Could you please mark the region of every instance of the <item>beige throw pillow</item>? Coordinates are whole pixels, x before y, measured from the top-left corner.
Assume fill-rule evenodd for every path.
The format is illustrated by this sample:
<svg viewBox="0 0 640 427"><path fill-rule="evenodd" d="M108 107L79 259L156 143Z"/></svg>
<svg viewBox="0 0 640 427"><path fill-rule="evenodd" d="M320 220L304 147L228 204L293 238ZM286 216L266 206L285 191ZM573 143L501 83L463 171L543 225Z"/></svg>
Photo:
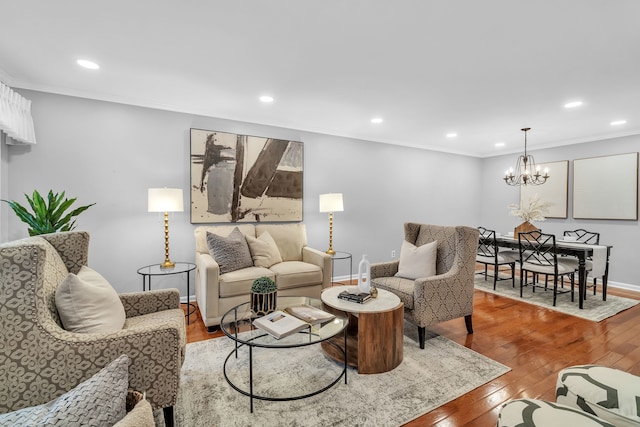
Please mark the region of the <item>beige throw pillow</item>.
<svg viewBox="0 0 640 427"><path fill-rule="evenodd" d="M246 236L253 260L255 266L260 267L268 268L283 261L279 251L277 245L269 232L265 231L257 238Z"/></svg>
<svg viewBox="0 0 640 427"><path fill-rule="evenodd" d="M121 330L124 325L126 316L123 305L117 293L104 277L87 266L82 266L77 275L70 272L57 289L55 295L56 307L65 330L80 333L90 333L113 332Z"/></svg>
<svg viewBox="0 0 640 427"><path fill-rule="evenodd" d="M420 278L432 277L436 275L437 241L431 242L418 247L406 241L403 241L400 255L399 268L395 276L414 280Z"/></svg>

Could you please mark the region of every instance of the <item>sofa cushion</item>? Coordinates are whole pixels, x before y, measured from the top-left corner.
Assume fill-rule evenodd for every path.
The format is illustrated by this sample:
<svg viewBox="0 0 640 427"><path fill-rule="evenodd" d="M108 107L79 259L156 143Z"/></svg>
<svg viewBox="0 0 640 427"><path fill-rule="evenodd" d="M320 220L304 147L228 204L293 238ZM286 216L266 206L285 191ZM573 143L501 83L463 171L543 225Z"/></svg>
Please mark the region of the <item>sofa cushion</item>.
<svg viewBox="0 0 640 427"><path fill-rule="evenodd" d="M640 388L640 377L634 375L627 372L603 366L591 365L580 365L563 369L558 374L556 386L556 398L558 402L595 415L608 421L616 426L624 427L640 425L640 400L638 396Z"/></svg>
<svg viewBox="0 0 640 427"><path fill-rule="evenodd" d="M404 240L402 244L401 249L398 271L395 276L414 280L420 278L433 277L436 273L437 240L418 247Z"/></svg>
<svg viewBox="0 0 640 427"><path fill-rule="evenodd" d="M253 266L260 267L269 268L274 265L283 261L278 248L274 240L271 236L268 231L264 231L258 238L254 238L247 235L246 239L253 259Z"/></svg>
<svg viewBox="0 0 640 427"><path fill-rule="evenodd" d="M538 427L564 427L568 426L591 427L615 427L606 421L576 409L560 404L534 399L526 399L522 398L513 400L503 404L498 415L497 427L512 427L517 426Z"/></svg>
<svg viewBox="0 0 640 427"><path fill-rule="evenodd" d="M275 280L275 274L269 269L262 267L249 267L224 274L219 276L219 296L222 298L243 295L249 295L252 283L256 279L265 276Z"/></svg>
<svg viewBox="0 0 640 427"><path fill-rule="evenodd" d="M302 248L307 245L306 229L304 224L300 223L293 224L260 224L256 225L256 235L258 236L267 231L275 241L283 261L302 261Z"/></svg>
<svg viewBox="0 0 640 427"><path fill-rule="evenodd" d="M86 266L82 266L77 275L70 272L58 287L55 294L55 303L64 329L71 332L84 333L114 332L122 329L126 318L125 310L118 294L103 276Z"/></svg>
<svg viewBox="0 0 640 427"><path fill-rule="evenodd" d="M255 237L255 226L252 224L233 224L231 225L201 226L196 227L194 231L196 250L197 253L208 254L209 252L206 236L207 232L213 233L222 236L228 236L236 227L241 231L243 235L248 236Z"/></svg>
<svg viewBox="0 0 640 427"><path fill-rule="evenodd" d="M221 275L222 274L248 267L253 266L253 262L247 241L241 231L236 227L227 237L221 236L214 233L207 232L206 237L210 254L215 259L219 266Z"/></svg>
<svg viewBox="0 0 640 427"><path fill-rule="evenodd" d="M127 355L121 355L91 377L57 398L49 402L38 406L25 408L12 412L0 415L0 426L18 425L75 426L101 426L112 425L123 419L126 413L126 401L129 378L128 371L130 360Z"/></svg>
<svg viewBox="0 0 640 427"><path fill-rule="evenodd" d="M399 277L379 277L372 280L372 284L380 289L384 289L393 293L398 296L403 303L404 303L405 309L413 310L414 306L414 295L415 281L411 279L407 279Z"/></svg>
<svg viewBox="0 0 640 427"><path fill-rule="evenodd" d="M317 284L321 284L323 280L322 270L316 265L299 261L286 261L272 266L270 270L274 272L278 289L285 289Z"/></svg>

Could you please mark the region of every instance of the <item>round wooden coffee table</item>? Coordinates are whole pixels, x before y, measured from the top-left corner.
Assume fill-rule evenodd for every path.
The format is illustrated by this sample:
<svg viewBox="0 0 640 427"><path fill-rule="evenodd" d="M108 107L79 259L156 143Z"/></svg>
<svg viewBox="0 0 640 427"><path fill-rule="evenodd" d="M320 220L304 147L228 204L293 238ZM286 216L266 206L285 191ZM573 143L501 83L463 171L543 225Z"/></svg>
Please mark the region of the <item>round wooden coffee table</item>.
<svg viewBox="0 0 640 427"><path fill-rule="evenodd" d="M348 315L349 323L347 330L347 364L356 367L361 374L372 374L390 371L399 365L403 359L403 349L404 305L396 295L385 290L379 289L377 298L369 300L363 304L343 300L338 298L338 294L347 289L353 289L357 286L333 286L324 290L320 296L325 310L340 315ZM344 362L344 355L340 352L335 351L335 347L325 342L322 346L324 352L332 358L340 362Z"/></svg>

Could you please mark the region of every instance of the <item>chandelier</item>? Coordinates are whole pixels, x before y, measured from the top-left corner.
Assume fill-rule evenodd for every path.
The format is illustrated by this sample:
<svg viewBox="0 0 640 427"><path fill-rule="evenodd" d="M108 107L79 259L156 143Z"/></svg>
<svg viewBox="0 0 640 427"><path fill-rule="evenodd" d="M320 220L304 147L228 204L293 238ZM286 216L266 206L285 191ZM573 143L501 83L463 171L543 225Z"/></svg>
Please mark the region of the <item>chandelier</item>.
<svg viewBox="0 0 640 427"><path fill-rule="evenodd" d="M517 162L515 170L511 168L505 172L504 180L507 184L512 186L521 185L539 185L544 184L549 177L548 168L545 168L543 176L541 173L540 166L536 166L533 156L527 153L527 132L532 128L524 128L520 129L525 133L525 147L524 154L519 156Z"/></svg>

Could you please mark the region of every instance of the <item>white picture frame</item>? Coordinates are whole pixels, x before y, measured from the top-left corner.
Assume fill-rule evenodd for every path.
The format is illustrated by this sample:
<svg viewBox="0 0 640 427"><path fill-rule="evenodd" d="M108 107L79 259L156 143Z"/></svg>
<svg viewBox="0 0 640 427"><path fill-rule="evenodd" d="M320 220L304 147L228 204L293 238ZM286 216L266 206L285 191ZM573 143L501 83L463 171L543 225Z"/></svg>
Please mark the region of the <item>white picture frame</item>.
<svg viewBox="0 0 640 427"><path fill-rule="evenodd" d="M638 220L638 152L573 160L573 219L632 220Z"/></svg>

